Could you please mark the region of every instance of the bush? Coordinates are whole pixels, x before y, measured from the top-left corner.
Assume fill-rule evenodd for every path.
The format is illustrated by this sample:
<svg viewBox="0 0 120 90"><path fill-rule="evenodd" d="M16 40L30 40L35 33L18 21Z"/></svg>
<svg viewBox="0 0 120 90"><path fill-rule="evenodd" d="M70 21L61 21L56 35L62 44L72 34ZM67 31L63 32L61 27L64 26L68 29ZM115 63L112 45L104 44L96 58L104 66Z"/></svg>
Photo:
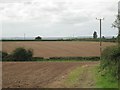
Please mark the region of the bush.
<svg viewBox="0 0 120 90"><path fill-rule="evenodd" d="M8 55L8 53L3 51L0 51L0 58L3 59L7 57Z"/></svg>
<svg viewBox="0 0 120 90"><path fill-rule="evenodd" d="M4 58L3 57L2 61L14 61L13 58L14 57L10 54L9 54Z"/></svg>
<svg viewBox="0 0 120 90"><path fill-rule="evenodd" d="M26 49L19 47L21 48L17 48L13 51L12 56L13 60L16 61L27 61L32 59L33 54L33 50L31 49L26 50Z"/></svg>
<svg viewBox="0 0 120 90"><path fill-rule="evenodd" d="M0 51L0 61L2 61L2 51Z"/></svg>
<svg viewBox="0 0 120 90"><path fill-rule="evenodd" d="M101 69L105 71L107 73L109 73L113 76L117 78L118 78L118 76L120 73L118 71L119 66L118 68L119 64L120 66L120 47L116 46L111 46L113 47L107 47L107 48L103 50L102 55L101 65Z"/></svg>
<svg viewBox="0 0 120 90"><path fill-rule="evenodd" d="M8 61L13 59L9 57L11 56L7 53L8 52L1 51L0 52L0 61Z"/></svg>

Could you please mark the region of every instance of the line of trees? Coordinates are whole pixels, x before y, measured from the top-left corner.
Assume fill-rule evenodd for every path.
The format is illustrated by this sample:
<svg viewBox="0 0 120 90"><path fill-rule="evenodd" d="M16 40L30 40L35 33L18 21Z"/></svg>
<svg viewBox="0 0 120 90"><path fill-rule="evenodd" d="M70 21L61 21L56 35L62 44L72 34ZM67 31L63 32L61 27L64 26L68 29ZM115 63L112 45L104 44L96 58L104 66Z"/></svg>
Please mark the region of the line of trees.
<svg viewBox="0 0 120 90"><path fill-rule="evenodd" d="M93 39L97 39L98 37L97 32L95 30L93 34ZM102 39L105 39L104 35L103 37L102 35ZM114 38L115 37L111 38L114 39Z"/></svg>

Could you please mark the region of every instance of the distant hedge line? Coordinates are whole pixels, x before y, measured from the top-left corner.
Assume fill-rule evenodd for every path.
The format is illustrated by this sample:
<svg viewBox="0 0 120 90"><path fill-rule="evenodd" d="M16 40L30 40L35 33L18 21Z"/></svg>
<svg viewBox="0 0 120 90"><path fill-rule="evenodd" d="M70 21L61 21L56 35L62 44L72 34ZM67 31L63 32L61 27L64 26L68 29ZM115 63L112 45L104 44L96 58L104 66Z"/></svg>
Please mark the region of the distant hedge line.
<svg viewBox="0 0 120 90"><path fill-rule="evenodd" d="M24 40L0 40L1 41L96 41L97 42L101 40L98 38L97 39L89 38L83 38L79 39L75 38L77 39L64 39L52 40L26 40L28 39ZM116 42L117 39L116 38L112 39L104 39L106 38L102 39L103 42Z"/></svg>
<svg viewBox="0 0 120 90"><path fill-rule="evenodd" d="M3 58L2 61L58 61L56 60L61 61L99 61L100 59L100 57L53 57L49 58L39 57L33 57L32 59L28 60L16 60L8 58Z"/></svg>
<svg viewBox="0 0 120 90"><path fill-rule="evenodd" d="M93 61L97 61L101 58L99 57L52 57L48 58L42 57L33 57L33 50L31 49L26 49L22 47L18 47L20 48L16 48L13 52L9 54L6 52L0 52L0 58L3 58L0 60L5 61L51 61L49 60L54 61L58 60L62 61L66 61L73 60L78 61L85 60L89 61L87 60Z"/></svg>
<svg viewBox="0 0 120 90"><path fill-rule="evenodd" d="M72 60L79 61L83 60L83 61L87 60L85 61L99 61L100 59L100 57L52 57L48 58L40 57L33 57L33 59L31 60L36 61L54 61L58 60L63 61L71 61Z"/></svg>

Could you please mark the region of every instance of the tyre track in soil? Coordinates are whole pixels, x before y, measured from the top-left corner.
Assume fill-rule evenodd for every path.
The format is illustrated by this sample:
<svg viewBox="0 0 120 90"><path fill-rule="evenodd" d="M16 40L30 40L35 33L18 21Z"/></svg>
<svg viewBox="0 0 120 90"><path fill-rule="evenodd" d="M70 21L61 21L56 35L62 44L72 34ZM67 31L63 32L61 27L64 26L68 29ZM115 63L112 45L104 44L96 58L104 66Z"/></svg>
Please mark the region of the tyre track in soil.
<svg viewBox="0 0 120 90"><path fill-rule="evenodd" d="M67 77L70 72L60 78L56 81L50 84L49 85L50 88L54 87L55 85L57 89L58 88L95 88L96 87L95 84L96 83L95 80L95 74L93 72L94 68L99 65L100 62L95 62L91 63L87 62L83 64L81 65L83 66L79 66L82 68L82 73L81 73L79 78L78 79L79 82L78 83L74 83L74 85L72 86L67 86L63 85L65 84L65 81Z"/></svg>
<svg viewBox="0 0 120 90"><path fill-rule="evenodd" d="M95 88L95 76L92 70L93 70L93 68L97 65L84 65L83 67L82 65L83 72L80 74L79 83L73 87L80 88Z"/></svg>
<svg viewBox="0 0 120 90"><path fill-rule="evenodd" d="M99 62L3 62L2 64L3 70L1 71L3 71L2 75L3 81L3 88L20 88L18 87L23 88L43 88L45 87L50 88L48 87L52 88L57 87L55 88L60 87L64 87L63 82L70 71L74 69L79 66L83 66L87 64L88 65L92 65L97 63Z"/></svg>

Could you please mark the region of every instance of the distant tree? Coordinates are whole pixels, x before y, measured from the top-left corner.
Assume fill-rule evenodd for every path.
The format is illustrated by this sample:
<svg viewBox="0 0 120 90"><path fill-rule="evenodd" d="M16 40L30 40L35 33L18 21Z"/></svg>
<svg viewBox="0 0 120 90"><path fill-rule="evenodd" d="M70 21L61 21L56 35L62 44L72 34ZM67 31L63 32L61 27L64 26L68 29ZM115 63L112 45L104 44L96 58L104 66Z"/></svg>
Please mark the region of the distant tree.
<svg viewBox="0 0 120 90"><path fill-rule="evenodd" d="M115 42L117 37L115 39L114 35L111 39Z"/></svg>
<svg viewBox="0 0 120 90"><path fill-rule="evenodd" d="M117 40L118 38L118 43L120 46L120 15L117 15L117 17L113 24L112 25L113 27L118 28L118 33Z"/></svg>
<svg viewBox="0 0 120 90"><path fill-rule="evenodd" d="M35 40L39 40L43 39L39 36L35 37Z"/></svg>
<svg viewBox="0 0 120 90"><path fill-rule="evenodd" d="M105 36L102 36L102 39L105 39Z"/></svg>
<svg viewBox="0 0 120 90"><path fill-rule="evenodd" d="M98 38L97 37L97 33L98 32L94 31L93 36L94 39Z"/></svg>
<svg viewBox="0 0 120 90"><path fill-rule="evenodd" d="M112 39L114 40L115 38L113 35Z"/></svg>

